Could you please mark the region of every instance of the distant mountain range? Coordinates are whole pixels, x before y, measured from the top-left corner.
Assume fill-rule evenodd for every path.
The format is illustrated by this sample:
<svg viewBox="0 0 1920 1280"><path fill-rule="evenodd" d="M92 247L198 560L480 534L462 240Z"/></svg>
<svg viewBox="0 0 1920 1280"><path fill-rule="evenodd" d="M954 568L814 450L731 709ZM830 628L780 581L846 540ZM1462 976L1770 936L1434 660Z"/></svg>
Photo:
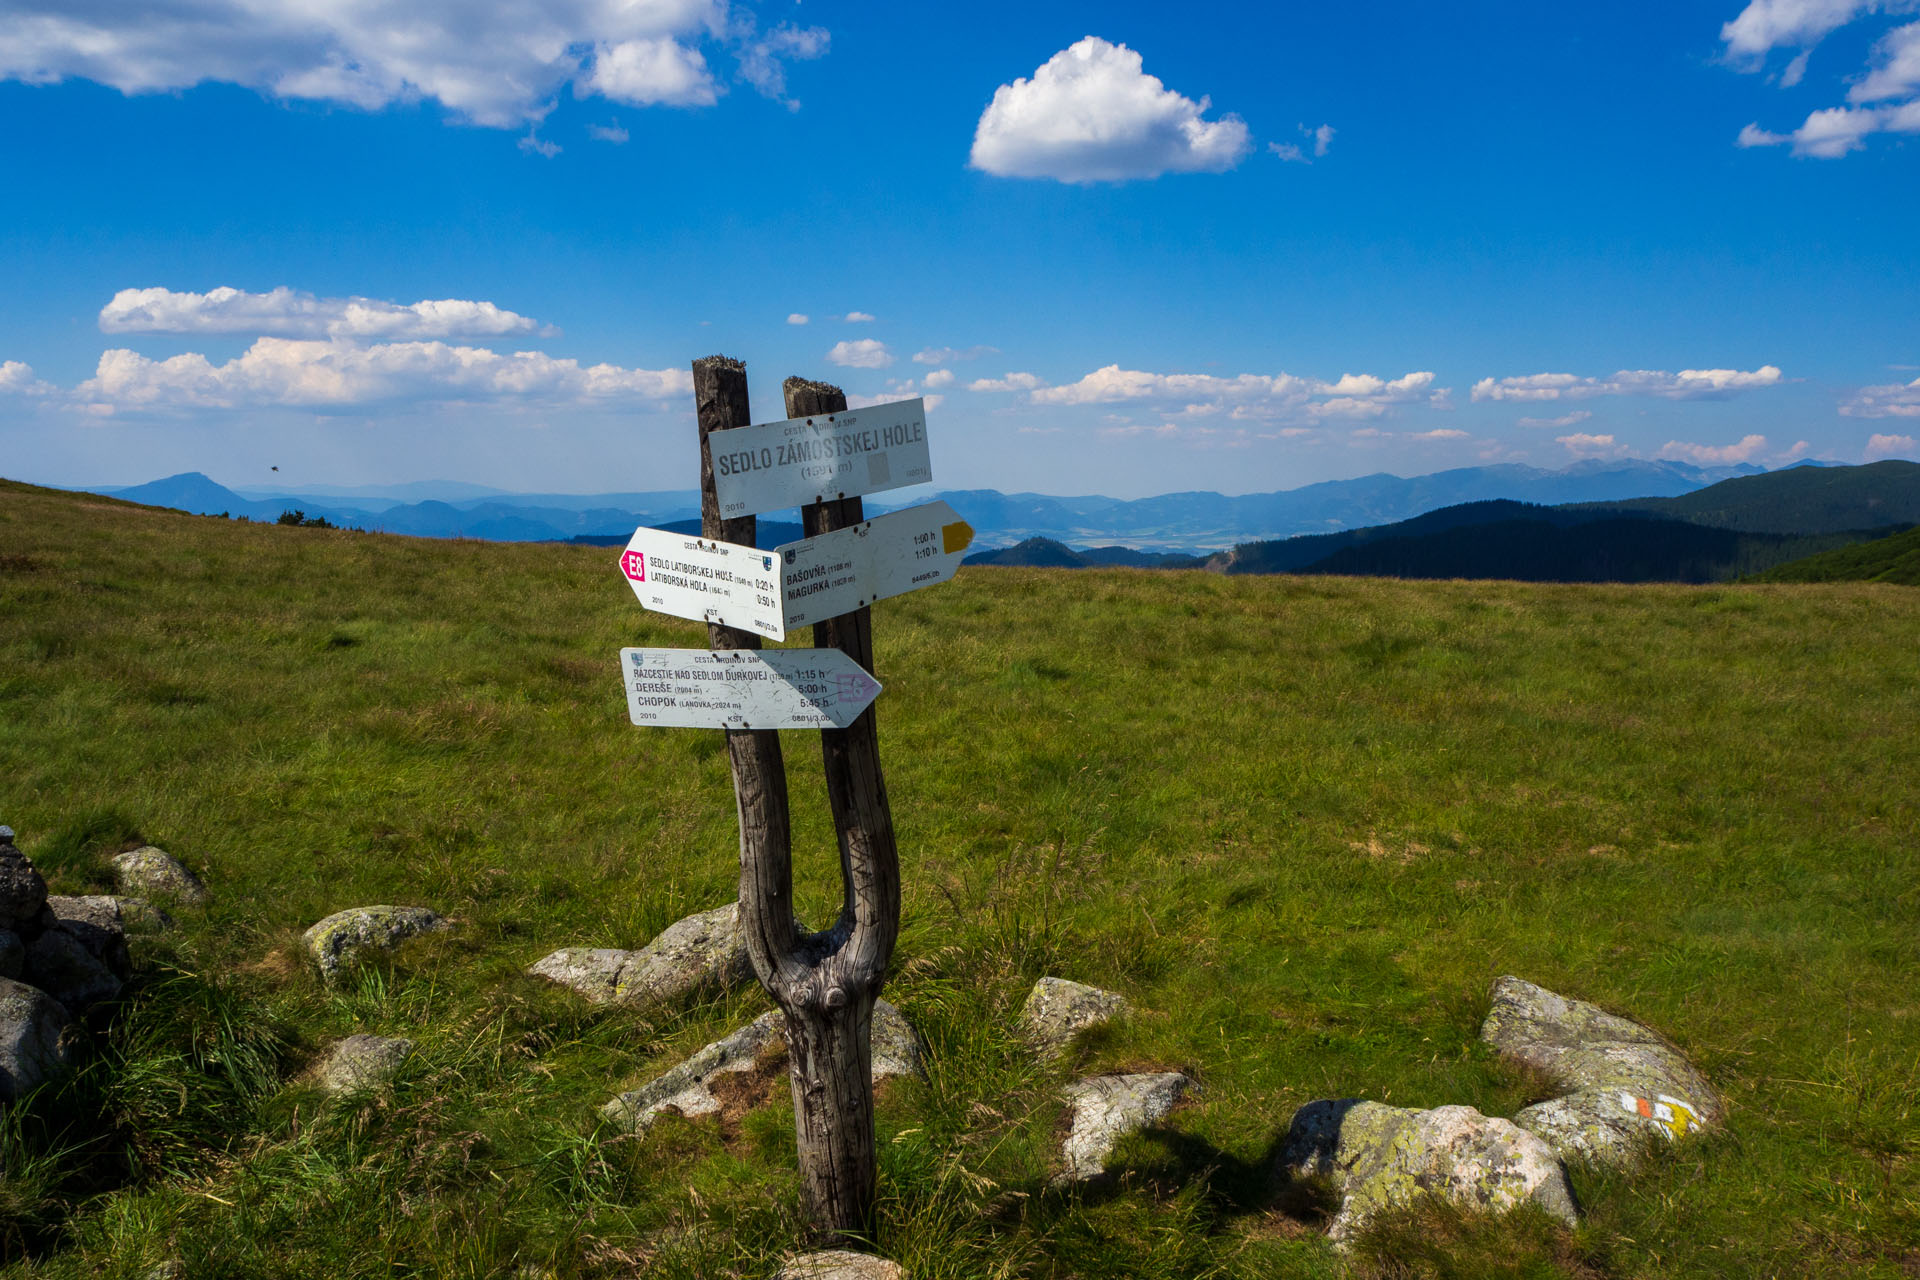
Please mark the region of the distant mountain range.
<svg viewBox="0 0 1920 1280"><path fill-rule="evenodd" d="M1895 461L1860 467L1805 468L1731 479L1678 498L1548 506L1501 499L1448 506L1410 519L1361 529L1245 543L1210 557L1153 556L1113 546L1083 552L1044 537L970 556L967 563L1079 568L1113 564L1150 568L1203 568L1227 574L1335 574L1413 578L1492 578L1563 582L1722 581L1885 536L1920 520L1920 464ZM1900 581L1899 559L1910 543L1894 540L1885 566L1876 557L1843 557L1813 572L1853 572Z"/></svg>
<svg viewBox="0 0 1920 1280"><path fill-rule="evenodd" d="M1499 499L1548 504L1682 497L1733 476L1763 475L1759 467L1700 468L1677 462L1589 461L1556 471L1512 464L1457 469L1410 478L1379 474L1277 492L1236 496L1194 491L1133 500L976 490L938 492L976 531L976 547L986 550L1040 538L1082 545L1106 545L1148 552L1211 553L1237 544L1387 524L1458 504ZM515 541L624 539L640 524L663 526L699 518L698 493L690 490L575 495L511 494L448 482L285 491L227 488L196 471L129 488L94 487L87 490L150 505L269 521L292 509L345 526L403 534ZM795 524L794 513L771 513L766 523ZM906 504L869 501L874 515Z"/></svg>

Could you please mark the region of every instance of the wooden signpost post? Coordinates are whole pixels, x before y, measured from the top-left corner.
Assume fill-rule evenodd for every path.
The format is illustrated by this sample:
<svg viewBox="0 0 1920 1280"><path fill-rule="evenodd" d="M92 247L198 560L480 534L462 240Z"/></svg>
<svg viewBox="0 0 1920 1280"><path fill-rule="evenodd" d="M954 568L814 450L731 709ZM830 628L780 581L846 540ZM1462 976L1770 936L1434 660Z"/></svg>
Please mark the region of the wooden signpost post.
<svg viewBox="0 0 1920 1280"><path fill-rule="evenodd" d="M923 404L913 401L850 412L839 388L792 377L784 383L786 422L750 425L745 366L715 355L692 364L701 456L702 538L641 529L621 557L621 570L644 606L709 622L710 652L630 649L621 654L633 723L725 727L740 826L740 917L755 975L785 1015L805 1207L814 1226L829 1237L858 1237L870 1227L876 1175L869 1039L873 1006L885 980L899 928L901 878L874 717L872 601L952 578L973 532L944 502L866 520L860 495L931 480ZM827 792L836 828L843 892L839 917L823 932L803 933L794 922L788 795L778 731L782 727L820 727ZM756 514L799 503L806 537L770 553L754 550ZM808 621L813 623L815 648L750 652Z"/></svg>

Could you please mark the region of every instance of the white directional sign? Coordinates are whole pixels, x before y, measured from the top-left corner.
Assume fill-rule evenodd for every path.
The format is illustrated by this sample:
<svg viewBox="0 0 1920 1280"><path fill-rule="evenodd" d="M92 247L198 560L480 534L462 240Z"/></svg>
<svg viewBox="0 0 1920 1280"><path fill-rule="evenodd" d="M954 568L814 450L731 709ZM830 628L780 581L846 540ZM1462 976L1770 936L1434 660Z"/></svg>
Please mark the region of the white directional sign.
<svg viewBox="0 0 1920 1280"><path fill-rule="evenodd" d="M620 560L622 571L644 608L681 617L720 623L779 640L785 636L777 560L773 554L737 544L702 539L646 527L637 528Z"/></svg>
<svg viewBox="0 0 1920 1280"><path fill-rule="evenodd" d="M875 699L883 686L839 649L699 650L622 648L621 663L632 723L643 726L766 729L848 727Z"/></svg>
<svg viewBox="0 0 1920 1280"><path fill-rule="evenodd" d="M943 500L891 513L856 525L784 545L776 550L784 604L784 627L788 630L845 614L871 603L953 578L974 532Z"/></svg>
<svg viewBox="0 0 1920 1280"><path fill-rule="evenodd" d="M932 481L923 400L919 398L860 409L713 432L707 440L722 518L736 518L835 498L850 497Z"/></svg>
<svg viewBox="0 0 1920 1280"><path fill-rule="evenodd" d="M848 613L875 602L953 578L974 532L946 502L936 502L888 514L847 528L786 544L771 552L644 527L637 529L621 558L621 569L641 603L648 609L694 620L718 622L780 641L794 628Z"/></svg>

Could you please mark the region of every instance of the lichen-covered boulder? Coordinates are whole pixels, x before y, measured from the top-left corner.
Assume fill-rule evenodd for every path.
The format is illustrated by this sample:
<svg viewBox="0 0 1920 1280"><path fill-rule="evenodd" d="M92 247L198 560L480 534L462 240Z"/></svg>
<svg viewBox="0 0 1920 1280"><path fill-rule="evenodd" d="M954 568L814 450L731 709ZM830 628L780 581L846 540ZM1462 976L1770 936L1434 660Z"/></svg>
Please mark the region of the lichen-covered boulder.
<svg viewBox="0 0 1920 1280"><path fill-rule="evenodd" d="M14 844L11 828L0 827L0 884L0 928L18 934L24 942L38 935L43 926L42 913L48 895L45 880Z"/></svg>
<svg viewBox="0 0 1920 1280"><path fill-rule="evenodd" d="M322 976L329 983L336 981L345 971L370 954L392 952L405 940L427 933L448 930L452 925L427 908L384 905L375 905L338 911L313 925L303 934L303 943Z"/></svg>
<svg viewBox="0 0 1920 1280"><path fill-rule="evenodd" d="M125 893L195 905L204 903L209 896L205 885L173 857L157 847L148 845L116 855L112 861L119 884Z"/></svg>
<svg viewBox="0 0 1920 1280"><path fill-rule="evenodd" d="M643 1131L663 1112L672 1111L689 1118L718 1112L724 1104L709 1086L717 1076L752 1071L761 1054L781 1039L782 1014L773 1010L722 1039L709 1044L683 1062L641 1088L621 1094L600 1110L603 1117L630 1131Z"/></svg>
<svg viewBox="0 0 1920 1280"><path fill-rule="evenodd" d="M1559 1157L1539 1138L1507 1120L1486 1117L1473 1108L1455 1105L1420 1111L1352 1099L1311 1102L1297 1111L1283 1145L1281 1164L1293 1175L1328 1177L1343 1199L1328 1233L1337 1244L1351 1239L1373 1215L1385 1209L1407 1207L1426 1195L1438 1196L1470 1208L1497 1212L1530 1202L1570 1225L1578 1221L1574 1203Z"/></svg>
<svg viewBox="0 0 1920 1280"><path fill-rule="evenodd" d="M14 1101L37 1086L70 1070L77 1062L81 1047L78 1029L73 1026L67 1009L48 994L24 983L0 977L0 1100Z"/></svg>
<svg viewBox="0 0 1920 1280"><path fill-rule="evenodd" d="M571 988L593 1002L639 1007L673 1001L699 990L729 988L752 979L752 971L735 902L676 921L638 951L601 948L564 948L531 965L530 973Z"/></svg>
<svg viewBox="0 0 1920 1280"><path fill-rule="evenodd" d="M900 1265L892 1261L847 1250L827 1250L793 1258L786 1262L776 1274L773 1280L905 1280L906 1273Z"/></svg>
<svg viewBox="0 0 1920 1280"><path fill-rule="evenodd" d="M1063 1171L1054 1178L1056 1184L1085 1181L1099 1177L1111 1152L1121 1139L1163 1119L1182 1098L1197 1090L1195 1082L1180 1072L1097 1076L1076 1081L1064 1088L1062 1095L1070 1106L1069 1131L1062 1145Z"/></svg>
<svg viewBox="0 0 1920 1280"><path fill-rule="evenodd" d="M649 1127L660 1114L670 1111L689 1117L711 1114L723 1108L722 1099L713 1092L712 1084L718 1076L748 1072L785 1047L785 1017L775 1009L718 1041L709 1044L680 1064L641 1088L620 1095L601 1109L604 1116L624 1128L638 1132ZM876 1000L872 1019L870 1077L876 1085L886 1078L909 1075L924 1078L924 1046L917 1032L897 1008L884 1000Z"/></svg>
<svg viewBox="0 0 1920 1280"><path fill-rule="evenodd" d="M1579 1158L1614 1164L1629 1162L1641 1143L1656 1135L1672 1139L1721 1122L1724 1108L1716 1091L1669 1041L1645 1026L1582 1001L1571 1000L1513 976L1503 976L1493 986L1491 1007L1480 1037L1503 1056L1553 1078L1567 1093L1518 1112L1515 1123L1541 1137L1564 1159Z"/></svg>
<svg viewBox="0 0 1920 1280"><path fill-rule="evenodd" d="M1124 997L1098 988L1054 977L1043 977L1036 982L1023 1007L1021 1019L1030 1040L1045 1053L1057 1054L1081 1031L1103 1024L1125 1013L1129 1006Z"/></svg>
<svg viewBox="0 0 1920 1280"><path fill-rule="evenodd" d="M355 1034L338 1041L315 1070L315 1081L326 1092L337 1094L359 1092L379 1087L392 1079L415 1049L414 1042L405 1038Z"/></svg>
<svg viewBox="0 0 1920 1280"><path fill-rule="evenodd" d="M871 1022L870 1045L870 1075L876 1084L887 1078L910 1077L925 1079L925 1045L918 1032L896 1007L884 1000L876 1000Z"/></svg>

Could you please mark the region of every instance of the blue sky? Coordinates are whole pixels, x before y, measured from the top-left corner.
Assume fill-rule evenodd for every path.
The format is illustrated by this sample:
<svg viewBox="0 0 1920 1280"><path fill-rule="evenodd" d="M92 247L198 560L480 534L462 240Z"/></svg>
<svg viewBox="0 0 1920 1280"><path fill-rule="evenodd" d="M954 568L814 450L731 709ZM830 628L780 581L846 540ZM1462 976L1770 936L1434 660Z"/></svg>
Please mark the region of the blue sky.
<svg viewBox="0 0 1920 1280"><path fill-rule="evenodd" d="M294 8L274 0L0 0L0 474L52 484L131 483L190 469L234 485L464 480L523 490L592 492L686 487L696 477L687 363L717 350L748 361L757 419L780 417L779 379L794 373L840 382L858 402L927 394L938 484L1063 493L1252 492L1371 472L1632 455L1713 463L1920 456L1920 0L1715 0L1588 6L974 4L967 7L691 0L337 0Z"/></svg>

